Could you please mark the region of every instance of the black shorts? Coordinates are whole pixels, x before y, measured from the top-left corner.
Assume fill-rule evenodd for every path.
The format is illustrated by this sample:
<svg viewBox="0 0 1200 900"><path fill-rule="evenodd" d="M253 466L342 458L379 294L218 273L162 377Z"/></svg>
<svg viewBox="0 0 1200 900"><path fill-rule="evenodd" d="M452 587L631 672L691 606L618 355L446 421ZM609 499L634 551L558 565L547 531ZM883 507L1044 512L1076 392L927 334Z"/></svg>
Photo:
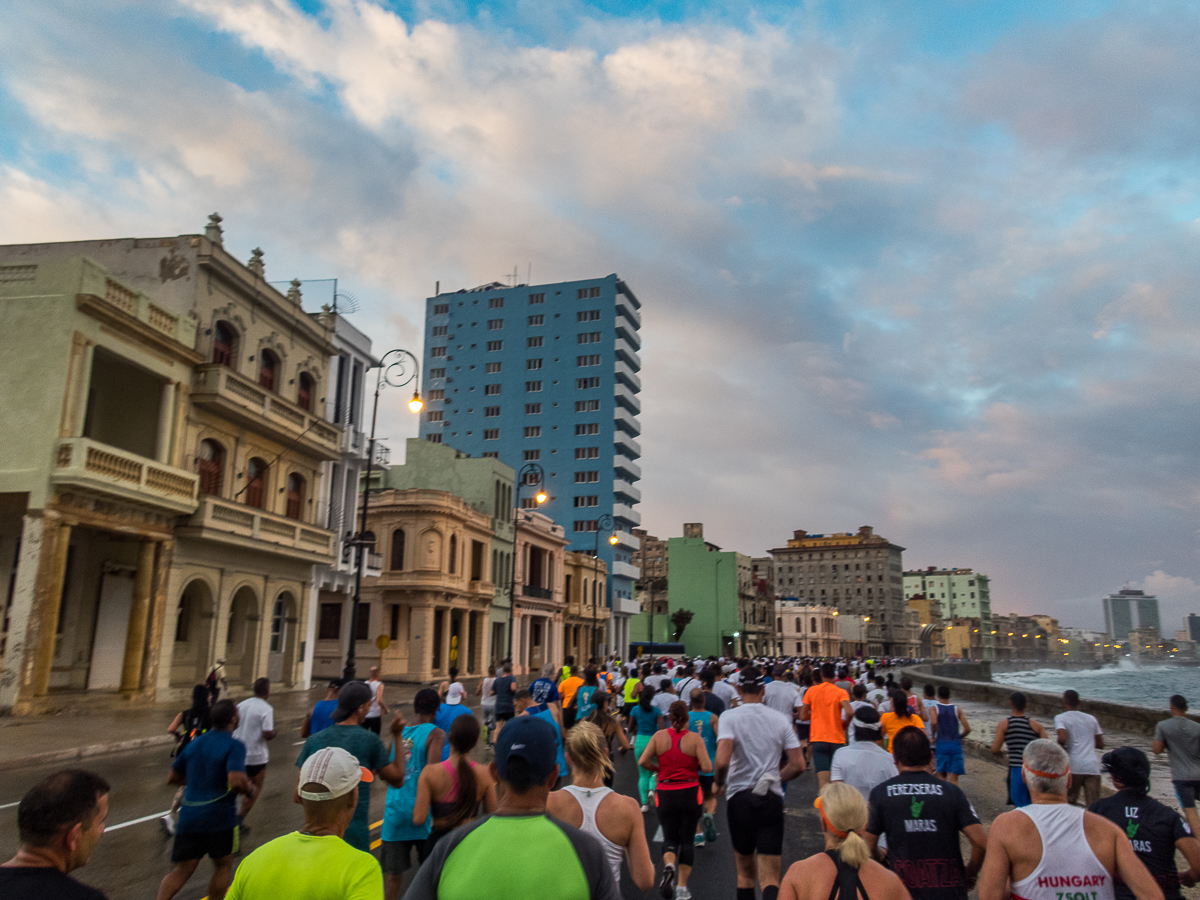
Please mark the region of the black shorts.
<svg viewBox="0 0 1200 900"><path fill-rule="evenodd" d="M633 709L638 705L636 701L633 702L625 703L622 709L622 715L626 717L630 717Z"/></svg>
<svg viewBox="0 0 1200 900"><path fill-rule="evenodd" d="M767 856L781 856L784 830L784 814L783 799L772 792L764 796L755 795L751 790L743 790L728 798L726 804L727 818L731 840L736 853L746 856L756 853Z"/></svg>
<svg viewBox="0 0 1200 900"><path fill-rule="evenodd" d="M249 779L253 779L266 770L267 764L257 764L255 765L247 764L245 768L246 774Z"/></svg>
<svg viewBox="0 0 1200 900"><path fill-rule="evenodd" d="M562 730L564 733L568 730L573 727L576 721L577 711L577 707L571 707L562 710Z"/></svg>
<svg viewBox="0 0 1200 900"><path fill-rule="evenodd" d="M796 723L796 730L797 736L800 741L809 741L810 736L811 724L810 722Z"/></svg>
<svg viewBox="0 0 1200 900"><path fill-rule="evenodd" d="M412 849L416 848L418 865L423 864L427 858L429 850L426 837L412 840L394 841L385 841L381 842L380 862L383 874L399 875L411 868Z"/></svg>
<svg viewBox="0 0 1200 900"><path fill-rule="evenodd" d="M1173 788L1180 804L1181 809L1187 809L1196 807L1197 798L1200 797L1200 782L1194 781L1172 781Z"/></svg>
<svg viewBox="0 0 1200 900"><path fill-rule="evenodd" d="M363 727L377 735L381 734L381 716L366 718L363 723Z"/></svg>
<svg viewBox="0 0 1200 900"><path fill-rule="evenodd" d="M497 723L501 723L506 722L515 717L515 711L510 711L502 712L498 711L493 715Z"/></svg>
<svg viewBox="0 0 1200 900"><path fill-rule="evenodd" d="M714 779L714 775L711 774L707 775L699 772L698 777L704 800L710 799L713 795Z"/></svg>
<svg viewBox="0 0 1200 900"><path fill-rule="evenodd" d="M230 856L238 850L237 827L223 831L213 832L175 833L171 859L173 863L202 859L206 855L215 860Z"/></svg>

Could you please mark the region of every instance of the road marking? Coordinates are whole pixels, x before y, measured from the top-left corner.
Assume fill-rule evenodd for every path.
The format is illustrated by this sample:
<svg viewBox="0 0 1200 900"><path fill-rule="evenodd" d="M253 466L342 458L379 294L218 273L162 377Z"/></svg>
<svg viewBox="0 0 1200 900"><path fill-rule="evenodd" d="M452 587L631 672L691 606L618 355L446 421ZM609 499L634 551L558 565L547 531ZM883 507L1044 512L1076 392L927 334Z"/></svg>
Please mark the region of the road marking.
<svg viewBox="0 0 1200 900"><path fill-rule="evenodd" d="M127 827L161 818L169 812L169 810L148 815L140 818L115 825L110 826L106 826L105 831L109 832Z"/></svg>
<svg viewBox="0 0 1200 900"><path fill-rule="evenodd" d="M9 803L0 805L0 809L5 809L18 806L21 801L16 801Z"/></svg>
<svg viewBox="0 0 1200 900"><path fill-rule="evenodd" d="M302 740L300 741L294 742L292 746L299 746L306 743L306 740ZM203 900L207 900L207 898L203 898Z"/></svg>
<svg viewBox="0 0 1200 900"><path fill-rule="evenodd" d="M381 820L371 825L370 826L370 830L374 830L379 827L383 824L383 820Z"/></svg>
<svg viewBox="0 0 1200 900"><path fill-rule="evenodd" d="M382 843L382 839L376 839L370 846L370 850L374 850L380 847Z"/></svg>

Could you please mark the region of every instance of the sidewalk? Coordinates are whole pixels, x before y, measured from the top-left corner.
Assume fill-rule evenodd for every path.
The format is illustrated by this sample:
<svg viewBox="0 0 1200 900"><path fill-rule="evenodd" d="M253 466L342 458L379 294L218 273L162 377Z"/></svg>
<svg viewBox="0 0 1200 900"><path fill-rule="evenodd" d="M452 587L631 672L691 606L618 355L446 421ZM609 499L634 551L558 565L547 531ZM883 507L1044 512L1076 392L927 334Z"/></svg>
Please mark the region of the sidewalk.
<svg viewBox="0 0 1200 900"><path fill-rule="evenodd" d="M177 704L161 704L135 709L114 709L99 701L95 713L72 712L48 715L0 718L0 771L81 760L91 757L158 747L169 748L175 740L166 730L180 710ZM276 712L277 727L298 732L310 705L325 696L325 685L321 682L308 691L292 691L272 694L270 701ZM412 697L425 685L385 683L384 703L400 703L410 717ZM479 706L474 691L478 680L464 681L471 707ZM239 701L249 696L248 692L224 695Z"/></svg>

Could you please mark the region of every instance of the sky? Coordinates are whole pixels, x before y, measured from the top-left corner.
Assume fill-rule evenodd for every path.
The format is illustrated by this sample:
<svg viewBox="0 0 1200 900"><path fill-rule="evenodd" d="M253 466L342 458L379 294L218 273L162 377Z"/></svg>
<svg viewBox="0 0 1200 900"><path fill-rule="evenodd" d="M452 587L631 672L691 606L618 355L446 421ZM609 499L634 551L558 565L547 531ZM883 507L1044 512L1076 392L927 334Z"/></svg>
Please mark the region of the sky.
<svg viewBox="0 0 1200 900"><path fill-rule="evenodd" d="M969 0L819 0L787 3L303 0L9 0L0 31L0 243L196 233L219 210L227 248L242 259L261 246L271 280L338 278L377 348L421 351L424 299L434 292L529 276L537 283L620 274L643 303L643 526L661 538L681 534L683 522L703 522L708 540L758 557L798 530L829 533L867 526L906 548L905 567L968 566L991 576L993 612L1051 613L1070 626L1102 627L1101 596L1129 585L1159 594L1167 636L1200 606L1200 301L1200 6L1190 2L973 2ZM379 429L398 459L417 426L400 396L385 396Z"/></svg>

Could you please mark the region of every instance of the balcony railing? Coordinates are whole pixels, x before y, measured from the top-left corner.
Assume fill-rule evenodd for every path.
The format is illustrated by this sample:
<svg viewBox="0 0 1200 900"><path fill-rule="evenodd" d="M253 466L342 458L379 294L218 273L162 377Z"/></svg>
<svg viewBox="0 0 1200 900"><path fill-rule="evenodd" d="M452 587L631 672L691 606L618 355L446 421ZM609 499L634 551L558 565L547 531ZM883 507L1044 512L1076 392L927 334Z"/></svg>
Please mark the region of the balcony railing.
<svg viewBox="0 0 1200 900"><path fill-rule="evenodd" d="M614 365L614 373L618 381L624 383L635 393L640 393L642 387L640 378L635 370L626 362L622 359L618 358Z"/></svg>
<svg viewBox="0 0 1200 900"><path fill-rule="evenodd" d="M58 485L69 485L119 496L125 499L182 514L192 513L197 507L198 475L86 438L80 437L61 440L58 445L52 479Z"/></svg>
<svg viewBox="0 0 1200 900"><path fill-rule="evenodd" d="M107 306L133 317L158 332L190 349L195 349L197 325L194 319L174 315L153 303L148 295L132 290L109 277L105 269L88 259L83 259L79 293L100 300Z"/></svg>
<svg viewBox="0 0 1200 900"><path fill-rule="evenodd" d="M196 531L198 536L261 549L270 549L262 545L271 545L294 556L318 563L333 563L335 556L335 535L330 531L237 503L206 495L201 497L199 507L188 521L185 529Z"/></svg>
<svg viewBox="0 0 1200 900"><path fill-rule="evenodd" d="M317 459L332 460L341 456L342 429L278 396L221 364L211 363L196 367L192 393L193 402L213 406L223 414L258 432L263 432L286 444L297 444Z"/></svg>
<svg viewBox="0 0 1200 900"><path fill-rule="evenodd" d="M636 416L623 408L617 407L614 411L614 423L617 428L624 431L631 436L635 436L641 433L641 427Z"/></svg>
<svg viewBox="0 0 1200 900"><path fill-rule="evenodd" d="M625 473L637 480L641 480L641 467L632 459L622 453L618 446L614 460L614 468L618 473L617 478L621 478L620 471Z"/></svg>
<svg viewBox="0 0 1200 900"><path fill-rule="evenodd" d="M549 589L531 585L522 585L522 595L533 598L553 600L553 591Z"/></svg>
<svg viewBox="0 0 1200 900"><path fill-rule="evenodd" d="M614 392L616 405L624 407L636 415L641 412L641 405L637 395L630 390L627 386L621 383L616 383Z"/></svg>
<svg viewBox="0 0 1200 900"><path fill-rule="evenodd" d="M641 449L640 444L635 438L620 431L617 431L614 436L615 450L616 454L621 454L635 458L640 458L641 454Z"/></svg>
<svg viewBox="0 0 1200 900"><path fill-rule="evenodd" d="M636 370L640 370L641 366L640 357L633 345L623 337L617 337L615 341L615 350L618 357L626 360L626 362Z"/></svg>

